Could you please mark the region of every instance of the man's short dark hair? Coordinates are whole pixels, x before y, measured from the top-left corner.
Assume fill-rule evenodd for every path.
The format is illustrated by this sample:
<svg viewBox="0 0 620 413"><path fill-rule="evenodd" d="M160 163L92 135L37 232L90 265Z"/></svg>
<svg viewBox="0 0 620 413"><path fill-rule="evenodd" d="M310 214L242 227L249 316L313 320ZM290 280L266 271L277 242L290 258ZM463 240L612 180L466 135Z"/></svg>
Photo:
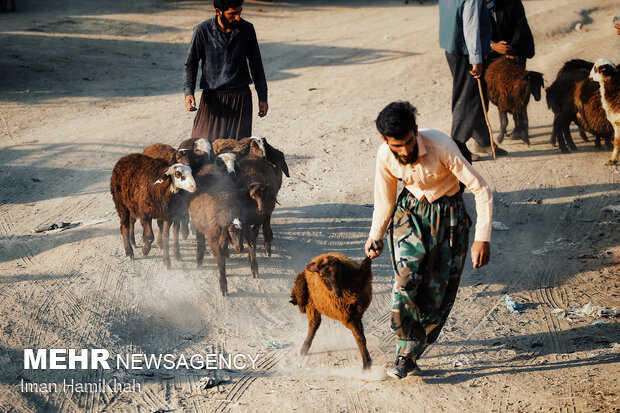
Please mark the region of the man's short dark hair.
<svg viewBox="0 0 620 413"><path fill-rule="evenodd" d="M236 8L242 6L244 0L214 0L213 5L215 9L219 9L222 11L226 11L230 8Z"/></svg>
<svg viewBox="0 0 620 413"><path fill-rule="evenodd" d="M404 101L397 101L389 104L380 112L376 120L376 126L380 134L386 137L391 137L397 139L404 139L410 131L414 131L416 126L416 116L417 110L411 103Z"/></svg>

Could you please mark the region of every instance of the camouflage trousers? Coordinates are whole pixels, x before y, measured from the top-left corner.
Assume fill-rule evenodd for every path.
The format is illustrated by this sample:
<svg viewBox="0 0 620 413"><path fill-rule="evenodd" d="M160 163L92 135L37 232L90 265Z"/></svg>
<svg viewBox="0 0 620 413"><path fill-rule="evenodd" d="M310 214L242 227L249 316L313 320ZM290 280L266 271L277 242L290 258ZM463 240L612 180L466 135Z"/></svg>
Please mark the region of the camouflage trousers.
<svg viewBox="0 0 620 413"><path fill-rule="evenodd" d="M461 194L450 197L443 197L432 203L418 200L408 190L404 189L399 196L392 220L388 229L387 239L395 278L391 303L391 329L397 337L397 354L403 356L418 359L429 345L435 342L452 308L457 292L468 248L468 236L471 220L466 211Z"/></svg>

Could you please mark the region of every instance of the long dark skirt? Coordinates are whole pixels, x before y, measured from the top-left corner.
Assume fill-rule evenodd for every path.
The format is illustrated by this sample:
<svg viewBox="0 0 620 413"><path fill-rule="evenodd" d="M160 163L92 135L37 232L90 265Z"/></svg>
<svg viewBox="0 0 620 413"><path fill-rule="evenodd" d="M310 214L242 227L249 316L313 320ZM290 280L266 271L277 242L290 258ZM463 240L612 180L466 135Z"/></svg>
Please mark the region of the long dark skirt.
<svg viewBox="0 0 620 413"><path fill-rule="evenodd" d="M203 90L198 110L194 122L192 133L192 138L204 138L210 141L225 138L239 139L252 136L252 97L249 87L227 90Z"/></svg>
<svg viewBox="0 0 620 413"><path fill-rule="evenodd" d="M445 53L453 78L452 101L452 124L451 135L453 139L464 143L472 137L479 145L487 147L490 145L490 137L487 125L485 119L477 82L478 81L469 74L471 67L468 56L453 54L447 52ZM481 78L483 92L485 95L485 105L488 109L488 99L486 95L486 85L483 74ZM484 70L486 70L486 64L484 64Z"/></svg>

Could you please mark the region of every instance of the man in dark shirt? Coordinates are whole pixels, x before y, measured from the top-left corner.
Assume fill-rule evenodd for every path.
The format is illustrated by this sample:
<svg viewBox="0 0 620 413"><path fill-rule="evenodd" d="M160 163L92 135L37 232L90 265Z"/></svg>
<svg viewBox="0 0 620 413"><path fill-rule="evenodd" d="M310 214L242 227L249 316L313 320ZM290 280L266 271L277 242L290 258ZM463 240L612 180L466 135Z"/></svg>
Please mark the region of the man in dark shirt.
<svg viewBox="0 0 620 413"><path fill-rule="evenodd" d="M222 138L240 139L251 136L252 120L252 99L249 85L254 82L259 102L259 117L265 116L268 110L267 95L267 84L255 31L252 24L240 18L243 0L213 0L216 16L195 27L183 75L183 83L186 108L190 111L197 110L194 94L199 63L201 63L201 73L200 87L203 91L192 131L192 138L205 138L211 141Z"/></svg>
<svg viewBox="0 0 620 413"><path fill-rule="evenodd" d="M492 29L491 42L492 53L489 56L489 61L495 60L503 55L514 60L518 64L525 68L526 64L526 59L531 59L534 55L535 51L534 40L525 13L521 0L486 0L487 6L491 15L491 25Z"/></svg>

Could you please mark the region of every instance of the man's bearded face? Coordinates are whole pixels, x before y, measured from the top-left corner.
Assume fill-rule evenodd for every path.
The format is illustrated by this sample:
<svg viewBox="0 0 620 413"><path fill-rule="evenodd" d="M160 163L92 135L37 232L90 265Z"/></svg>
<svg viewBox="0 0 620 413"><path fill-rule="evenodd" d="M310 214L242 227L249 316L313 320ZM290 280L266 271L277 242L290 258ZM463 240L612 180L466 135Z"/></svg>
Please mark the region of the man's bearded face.
<svg viewBox="0 0 620 413"><path fill-rule="evenodd" d="M403 139L396 139L392 137L383 136L391 151L400 164L404 165L416 163L418 156L418 150L416 137L417 135L417 126L415 131L410 131L408 135Z"/></svg>

